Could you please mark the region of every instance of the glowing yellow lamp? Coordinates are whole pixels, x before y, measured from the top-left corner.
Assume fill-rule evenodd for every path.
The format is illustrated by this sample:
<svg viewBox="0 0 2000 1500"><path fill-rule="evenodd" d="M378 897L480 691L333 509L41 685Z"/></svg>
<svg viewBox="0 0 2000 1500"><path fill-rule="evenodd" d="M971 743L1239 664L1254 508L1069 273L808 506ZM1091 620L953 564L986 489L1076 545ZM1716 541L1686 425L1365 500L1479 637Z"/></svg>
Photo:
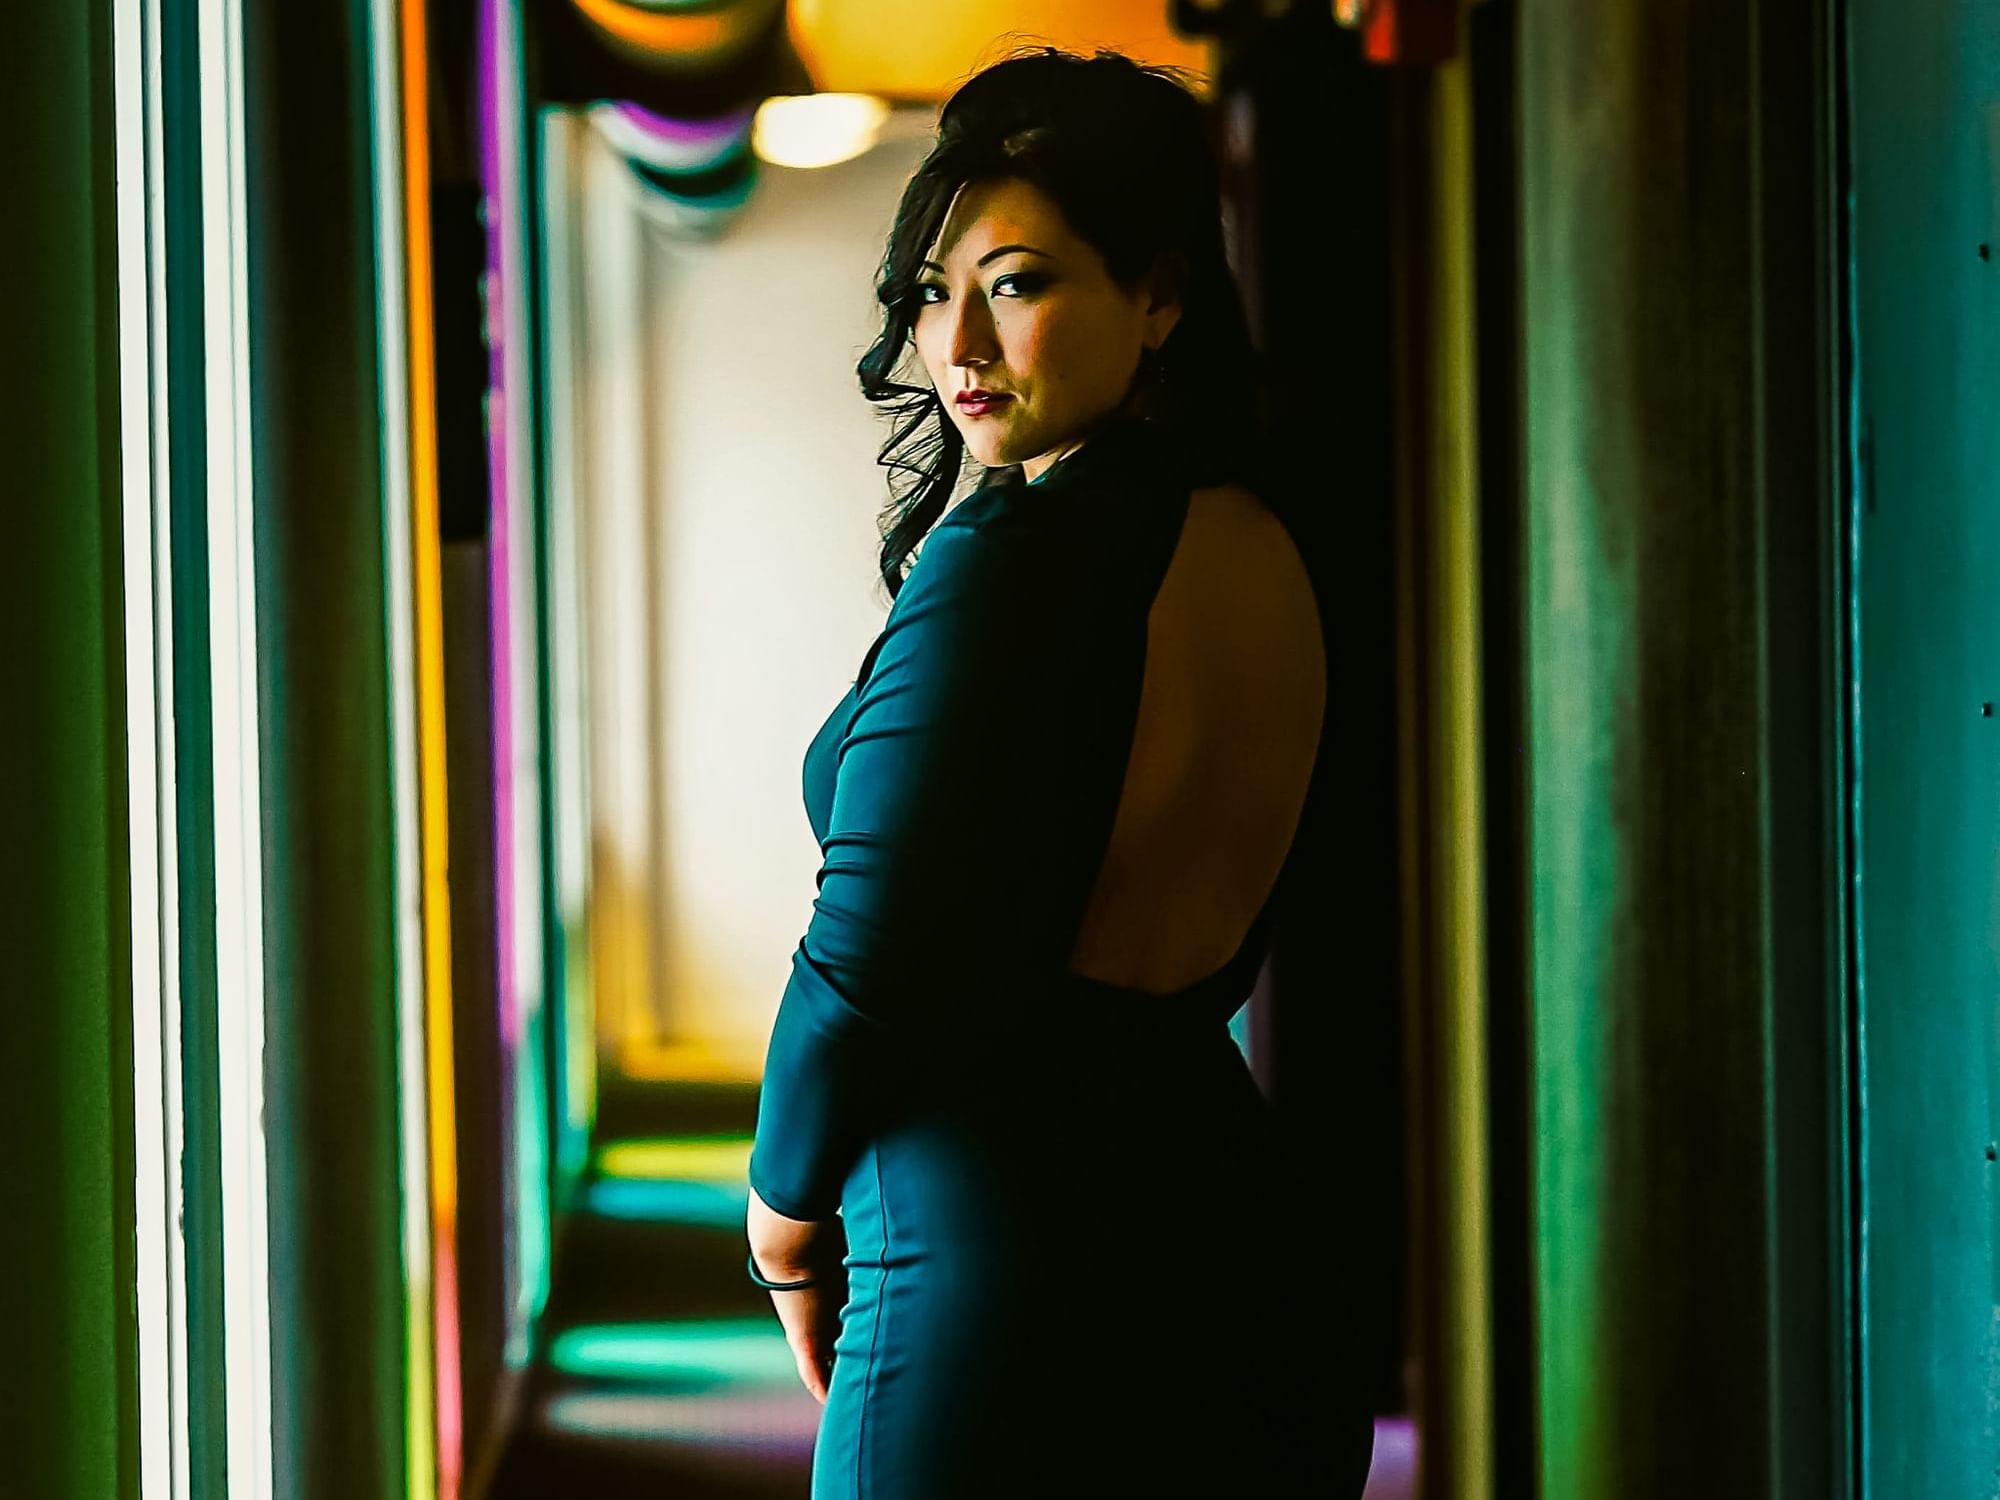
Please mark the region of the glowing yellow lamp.
<svg viewBox="0 0 2000 1500"><path fill-rule="evenodd" d="M861 94L821 93L801 96L779 96L766 100L758 109L753 126L752 145L758 156L773 165L795 168L826 167L858 157L874 146L890 106L879 97Z"/></svg>
<svg viewBox="0 0 2000 1500"><path fill-rule="evenodd" d="M967 77L1019 44L1046 43L1087 54L1101 46L1120 51L1140 62L1186 67L1205 77L1211 70L1207 40L1183 38L1171 28L1165 0L967 0L789 0L787 23L793 45L819 91L878 95L900 102L941 102Z"/></svg>

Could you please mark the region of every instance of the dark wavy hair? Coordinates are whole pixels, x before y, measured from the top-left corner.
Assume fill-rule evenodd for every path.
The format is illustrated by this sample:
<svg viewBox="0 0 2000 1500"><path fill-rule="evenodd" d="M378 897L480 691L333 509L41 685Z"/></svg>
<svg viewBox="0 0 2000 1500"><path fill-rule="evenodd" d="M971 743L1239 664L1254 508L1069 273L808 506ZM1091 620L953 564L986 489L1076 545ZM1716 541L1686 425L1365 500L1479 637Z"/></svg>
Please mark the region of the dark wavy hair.
<svg viewBox="0 0 2000 1500"><path fill-rule="evenodd" d="M936 142L904 190L875 283L883 328L856 366L862 392L891 418L892 431L877 457L888 473L891 501L881 513L880 573L892 600L901 588L910 554L948 506L965 468L964 442L934 388L897 379L919 313L916 278L954 197L966 184L1006 179L1024 180L1052 200L1074 232L1099 251L1113 280L1130 289L1162 258L1179 278L1182 313L1158 353L1142 356L1121 410L1161 424L1183 449L1196 485L1250 473L1266 427L1262 369L1225 247L1217 165L1209 114L1182 69L1142 64L1104 48L1088 58L1045 45L1018 51L969 78L943 106ZM1018 470L986 471L987 482L1018 477Z"/></svg>

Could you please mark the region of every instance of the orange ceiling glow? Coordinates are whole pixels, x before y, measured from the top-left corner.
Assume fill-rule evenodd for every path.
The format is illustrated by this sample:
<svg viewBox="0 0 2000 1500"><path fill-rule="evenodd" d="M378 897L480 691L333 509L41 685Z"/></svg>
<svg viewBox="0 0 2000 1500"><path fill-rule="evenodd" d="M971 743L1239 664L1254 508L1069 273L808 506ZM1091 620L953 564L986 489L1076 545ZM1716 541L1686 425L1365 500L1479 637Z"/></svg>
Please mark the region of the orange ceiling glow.
<svg viewBox="0 0 2000 1500"><path fill-rule="evenodd" d="M1101 46L1120 51L1143 63L1183 66L1206 78L1212 68L1207 40L1181 38L1168 23L1168 0L877 0L789 0L788 24L793 44L819 91L874 94L901 102L942 102L968 76L1022 44L1047 43L1086 54Z"/></svg>

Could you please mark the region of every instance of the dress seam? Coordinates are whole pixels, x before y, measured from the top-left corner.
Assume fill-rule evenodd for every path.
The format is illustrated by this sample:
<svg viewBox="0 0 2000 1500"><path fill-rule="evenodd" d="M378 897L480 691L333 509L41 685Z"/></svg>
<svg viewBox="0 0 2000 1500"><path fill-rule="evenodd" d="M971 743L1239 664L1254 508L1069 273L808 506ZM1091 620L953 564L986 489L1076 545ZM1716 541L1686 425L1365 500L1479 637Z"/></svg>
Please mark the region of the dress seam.
<svg viewBox="0 0 2000 1500"><path fill-rule="evenodd" d="M868 1500L874 1489L869 1452L869 1420L879 1368L878 1352L883 1322L888 1309L892 1260L891 1249L891 1230L887 1196L883 1185L880 1146L879 1142L870 1144L869 1151L876 1179L876 1200L882 1223L882 1274L877 1290L877 1302L871 1328L865 1379L861 1396L857 1427L855 1485L857 1500Z"/></svg>

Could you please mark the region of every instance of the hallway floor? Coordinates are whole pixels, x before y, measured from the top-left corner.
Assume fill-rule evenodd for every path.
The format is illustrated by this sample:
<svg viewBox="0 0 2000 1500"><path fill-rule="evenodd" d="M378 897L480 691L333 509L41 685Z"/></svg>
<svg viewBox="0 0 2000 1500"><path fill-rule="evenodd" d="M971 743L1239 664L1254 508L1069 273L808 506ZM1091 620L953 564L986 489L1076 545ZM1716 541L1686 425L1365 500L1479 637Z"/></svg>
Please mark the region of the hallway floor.
<svg viewBox="0 0 2000 1500"><path fill-rule="evenodd" d="M745 1165L755 1118L755 1087L679 1084L608 1090L600 1103L600 1145L581 1211L569 1225L544 1326L544 1354L531 1373L514 1439L500 1463L490 1500L538 1500L582 1494L761 1500L805 1496L819 1408L800 1383L768 1298L744 1274Z"/></svg>

